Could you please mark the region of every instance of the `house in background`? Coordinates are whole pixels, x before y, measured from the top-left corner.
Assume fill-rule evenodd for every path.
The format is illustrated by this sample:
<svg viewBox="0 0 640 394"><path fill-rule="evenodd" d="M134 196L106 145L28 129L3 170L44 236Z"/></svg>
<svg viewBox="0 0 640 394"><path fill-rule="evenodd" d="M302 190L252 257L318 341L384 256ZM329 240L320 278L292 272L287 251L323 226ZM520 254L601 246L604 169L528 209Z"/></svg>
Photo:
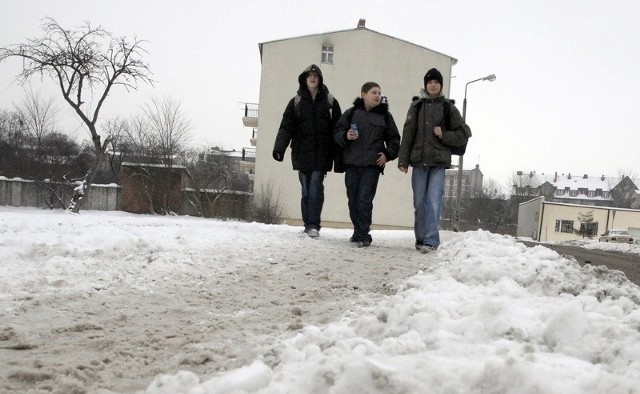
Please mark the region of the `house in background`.
<svg viewBox="0 0 640 394"><path fill-rule="evenodd" d="M591 214L594 220L592 225L595 231L596 237L610 229L621 229L626 230L633 234L640 234L640 210L597 206L591 206L551 202L545 201L544 195L519 204L517 233L517 237L527 237L540 242L569 241L584 238L575 232L581 227L580 219L581 215Z"/></svg>
<svg viewBox="0 0 640 394"><path fill-rule="evenodd" d="M512 194L523 201L540 196L544 196L546 201L572 204L602 206L611 206L622 201L615 200L625 200L624 205L631 207L633 201L636 197L638 188L627 175L621 179L616 177L592 176L585 174L581 176L575 176L570 173L560 175L556 172L552 175L538 174L534 171L528 172L518 171L513 179Z"/></svg>
<svg viewBox="0 0 640 394"><path fill-rule="evenodd" d="M444 95L449 96L452 67L458 61L454 58L421 46L368 29L364 20L359 20L357 28L260 43L261 71L259 115L246 109L244 122L246 127L257 127L256 142L254 193L256 198L271 186L271 190L278 191L284 210L283 218L291 224L300 224L300 187L297 173L292 170L290 158L291 150L286 150L284 163L276 162L272 157L272 150L285 107L298 89L298 76L309 64L318 64L322 71L324 82L339 102L343 111L350 108L355 98L359 97L362 84L368 81L375 81L381 85L383 94L388 98L391 112L400 131L413 96L417 95L423 86L423 77L427 70L434 67L442 72L444 79ZM389 163L380 179L374 204L373 225L413 227L414 213L412 202L411 175L397 171L397 160ZM344 175L330 172L325 181L325 200L322 216L324 226L350 226L344 179Z"/></svg>
<svg viewBox="0 0 640 394"><path fill-rule="evenodd" d="M583 237L575 232L581 228L580 217L591 213L594 220L592 224L596 234L601 234L610 229L623 229L635 234L640 233L640 210L634 209L638 203L638 189L632 180L627 176L620 178L600 176L594 177L586 175L578 176L555 173L551 176L532 172L526 173L519 171L515 175L512 198L522 199L518 211L517 236L528 237L542 242L575 240ZM615 207L616 204L622 204L625 208Z"/></svg>

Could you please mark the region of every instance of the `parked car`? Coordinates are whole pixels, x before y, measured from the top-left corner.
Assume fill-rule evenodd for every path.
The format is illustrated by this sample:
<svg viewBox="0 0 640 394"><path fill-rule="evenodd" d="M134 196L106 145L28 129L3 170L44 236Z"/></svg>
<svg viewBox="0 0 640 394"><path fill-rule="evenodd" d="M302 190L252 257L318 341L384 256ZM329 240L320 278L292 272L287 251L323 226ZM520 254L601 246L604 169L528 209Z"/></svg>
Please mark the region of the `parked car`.
<svg viewBox="0 0 640 394"><path fill-rule="evenodd" d="M606 231L599 239L600 242L610 242L631 243L631 245L634 241L633 237L626 230L612 229Z"/></svg>

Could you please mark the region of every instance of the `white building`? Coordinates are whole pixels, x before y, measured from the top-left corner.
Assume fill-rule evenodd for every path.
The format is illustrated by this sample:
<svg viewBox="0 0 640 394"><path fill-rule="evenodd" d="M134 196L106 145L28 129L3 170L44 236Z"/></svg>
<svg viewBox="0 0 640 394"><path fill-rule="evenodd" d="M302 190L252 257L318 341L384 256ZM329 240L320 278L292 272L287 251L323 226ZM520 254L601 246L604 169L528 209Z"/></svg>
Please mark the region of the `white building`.
<svg viewBox="0 0 640 394"><path fill-rule="evenodd" d="M574 231L580 228L579 216L589 214L593 216L596 233L599 235L610 229L621 229L626 230L635 235L640 233L640 210L619 208L548 202L542 196L520 204L519 203L517 234L520 237L529 237L540 242L563 241L577 240L583 238Z"/></svg>
<svg viewBox="0 0 640 394"><path fill-rule="evenodd" d="M270 184L279 191L284 203L284 219L295 224L300 220L300 187L297 173L292 170L290 158L290 148L286 151L284 163L275 162L272 157L272 150L285 107L298 89L298 76L309 64L318 64L322 71L325 84L340 103L343 111L349 108L355 98L359 97L361 85L369 80L381 84L383 95L388 97L391 112L401 134L408 107L412 97L417 95L423 86L423 77L427 70L435 66L444 76L444 94L449 97L451 71L457 60L451 57L406 41L373 31L364 27L364 20L360 20L358 28L259 43L262 64L259 103L259 116L256 123L246 119L245 126L257 127L254 194L258 195ZM380 179L374 204L373 221L375 225L411 227L413 223L412 192L410 183L411 175L400 173L397 169L397 160L389 163ZM325 201L322 215L323 225L350 225L343 174L328 173L325 183Z"/></svg>

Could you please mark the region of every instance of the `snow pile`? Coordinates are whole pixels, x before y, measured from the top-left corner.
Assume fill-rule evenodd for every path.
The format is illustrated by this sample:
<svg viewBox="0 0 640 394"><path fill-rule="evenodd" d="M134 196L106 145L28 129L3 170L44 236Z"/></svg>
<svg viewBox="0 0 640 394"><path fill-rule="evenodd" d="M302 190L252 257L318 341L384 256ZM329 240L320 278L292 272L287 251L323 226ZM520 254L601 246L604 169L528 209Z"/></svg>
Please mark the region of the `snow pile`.
<svg viewBox="0 0 640 394"><path fill-rule="evenodd" d="M620 273L588 265L583 267L542 246L527 248L511 238L480 231L465 234L444 243L440 251L427 257L429 263L424 271L408 279L398 292L373 308L351 311L341 320L322 327L308 326L298 335L277 347L277 359L258 359L251 365L219 375L203 382L186 370L174 375L159 375L145 391L149 394L180 393L197 394L230 393L453 393L640 393L640 290Z"/></svg>

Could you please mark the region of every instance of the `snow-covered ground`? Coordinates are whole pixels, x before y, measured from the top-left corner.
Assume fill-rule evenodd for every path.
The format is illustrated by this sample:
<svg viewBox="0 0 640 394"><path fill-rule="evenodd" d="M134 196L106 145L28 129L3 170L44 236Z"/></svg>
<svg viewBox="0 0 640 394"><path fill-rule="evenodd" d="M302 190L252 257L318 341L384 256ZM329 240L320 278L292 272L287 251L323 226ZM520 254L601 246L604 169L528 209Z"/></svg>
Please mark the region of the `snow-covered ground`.
<svg viewBox="0 0 640 394"><path fill-rule="evenodd" d="M640 255L640 243L636 243L632 244L626 243L600 242L596 239L594 240L584 239L586 240L581 240L560 242L556 242L556 244L562 244L567 245L578 246L587 249L598 250L613 251L631 254L636 255Z"/></svg>
<svg viewBox="0 0 640 394"><path fill-rule="evenodd" d="M347 241L350 230L324 228L318 241L300 234L300 228L183 217L140 216L117 212L83 212L79 215L33 209L0 207L0 392L112 393L117 392L210 394L223 393L640 393L640 289L615 270L579 264L542 246L527 248L511 237L480 231L457 234L444 232L440 251L426 256L414 251L412 231L373 231L373 245L362 250Z"/></svg>

